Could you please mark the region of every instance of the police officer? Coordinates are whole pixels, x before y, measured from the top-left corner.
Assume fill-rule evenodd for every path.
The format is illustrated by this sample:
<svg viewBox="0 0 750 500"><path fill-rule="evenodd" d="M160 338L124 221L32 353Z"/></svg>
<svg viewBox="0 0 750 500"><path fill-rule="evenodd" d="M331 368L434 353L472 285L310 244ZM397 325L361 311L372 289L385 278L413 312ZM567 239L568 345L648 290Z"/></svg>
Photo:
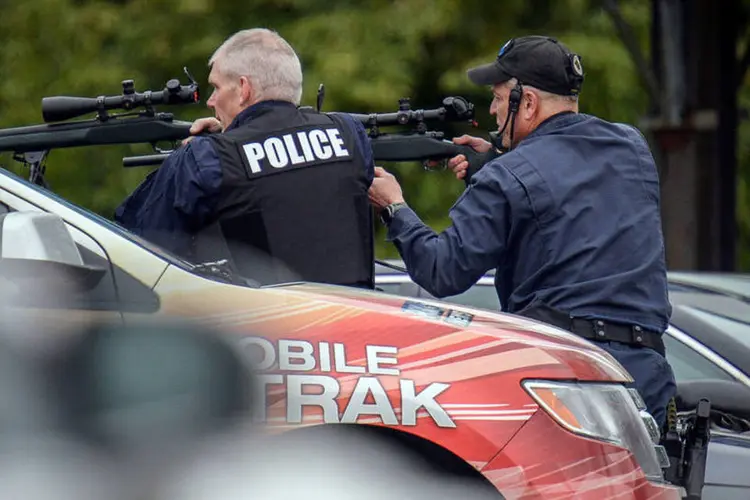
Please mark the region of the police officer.
<svg viewBox="0 0 750 500"><path fill-rule="evenodd" d="M387 238L396 245L413 280L436 297L451 296L466 291L488 270L496 268L496 289L504 310L538 319L572 331L609 352L630 372L651 413L663 426L668 402L676 390L673 373L665 358L662 337L672 312L667 293L665 255L659 207L659 183L655 164L645 139L633 126L612 123L578 112L578 96L585 76L580 57L551 37L529 36L508 41L501 49L495 61L468 71L468 76L475 84L492 86L494 96L489 113L496 116L503 153L482 139L465 136L454 140L496 157L471 176L463 154L448 161L457 178L467 178L467 188L449 212L453 224L439 234L427 227L406 203L396 178L378 167L369 197L388 227Z"/></svg>
<svg viewBox="0 0 750 500"><path fill-rule="evenodd" d="M374 174L372 150L363 125L347 114L325 114L299 106L302 92L302 69L294 49L275 32L264 29L251 29L238 32L224 42L211 57L209 81L214 90L206 104L215 111L215 117L196 120L190 133L198 134L172 153L157 171L153 172L116 211L115 220L127 229L194 263L228 259L241 274L264 284L295 279L372 288L374 277L374 254L371 210L367 193Z"/></svg>

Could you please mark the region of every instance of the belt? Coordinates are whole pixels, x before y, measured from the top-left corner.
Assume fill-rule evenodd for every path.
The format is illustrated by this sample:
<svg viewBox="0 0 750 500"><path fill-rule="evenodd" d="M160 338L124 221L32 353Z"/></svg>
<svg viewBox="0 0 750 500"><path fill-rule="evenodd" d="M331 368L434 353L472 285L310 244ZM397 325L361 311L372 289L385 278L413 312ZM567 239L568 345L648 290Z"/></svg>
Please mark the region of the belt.
<svg viewBox="0 0 750 500"><path fill-rule="evenodd" d="M541 321L572 332L588 340L600 341L604 342L613 341L636 347L646 347L655 350L665 357L665 348L661 335L656 332L644 329L640 326L617 323L599 319L592 319L574 318L560 311L544 306L531 306L517 314Z"/></svg>

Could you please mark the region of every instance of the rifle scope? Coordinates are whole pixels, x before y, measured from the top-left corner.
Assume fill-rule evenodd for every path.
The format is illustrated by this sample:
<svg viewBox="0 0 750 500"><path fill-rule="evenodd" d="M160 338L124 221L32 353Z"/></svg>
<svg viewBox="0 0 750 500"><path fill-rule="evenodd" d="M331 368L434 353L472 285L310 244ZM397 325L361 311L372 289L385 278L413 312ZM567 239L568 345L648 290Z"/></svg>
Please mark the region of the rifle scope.
<svg viewBox="0 0 750 500"><path fill-rule="evenodd" d="M443 101L443 106L435 109L420 110L412 110L408 97L399 99L399 111L390 113L355 114L349 113L352 117L357 119L366 126L389 125L405 125L414 122L420 123L426 121L471 121L474 116L474 105L462 97L456 96L454 97L446 97Z"/></svg>
<svg viewBox="0 0 750 500"><path fill-rule="evenodd" d="M45 122L57 122L66 120L97 111L101 120L109 118L106 113L107 110L118 109L130 110L142 106L153 112L150 106L160 104L171 105L197 103L200 99L199 87L186 68L184 70L190 80L189 85L182 85L178 79L170 79L163 90L157 91L148 90L141 93L135 91L133 80L126 80L122 82L123 94L118 96L99 96L95 98L66 96L43 97L42 102L42 114Z"/></svg>

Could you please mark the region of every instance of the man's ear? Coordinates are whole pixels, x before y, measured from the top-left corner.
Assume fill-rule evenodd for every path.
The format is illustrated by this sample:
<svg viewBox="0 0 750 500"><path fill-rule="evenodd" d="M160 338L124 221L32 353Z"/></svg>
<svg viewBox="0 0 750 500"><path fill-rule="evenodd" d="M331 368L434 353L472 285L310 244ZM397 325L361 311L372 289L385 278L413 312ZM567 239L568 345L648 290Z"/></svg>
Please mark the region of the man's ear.
<svg viewBox="0 0 750 500"><path fill-rule="evenodd" d="M244 105L251 105L254 101L255 97L255 93L250 82L249 78L245 76L241 76L239 84L241 103Z"/></svg>
<svg viewBox="0 0 750 500"><path fill-rule="evenodd" d="M521 114L527 119L531 119L537 112L539 108L540 104L540 100L538 95L533 92L529 91L525 91L523 97L520 107L519 112Z"/></svg>

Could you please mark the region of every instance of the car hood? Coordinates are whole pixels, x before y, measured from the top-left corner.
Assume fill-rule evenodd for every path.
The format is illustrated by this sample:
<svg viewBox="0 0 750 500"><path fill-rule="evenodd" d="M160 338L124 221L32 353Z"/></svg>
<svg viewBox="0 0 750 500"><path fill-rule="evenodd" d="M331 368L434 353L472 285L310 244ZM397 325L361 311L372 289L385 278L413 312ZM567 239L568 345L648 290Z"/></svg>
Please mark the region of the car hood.
<svg viewBox="0 0 750 500"><path fill-rule="evenodd" d="M313 301L319 305L326 304L334 309L343 307L358 314L357 328L371 331L378 328L391 330L391 335L399 335L399 328L405 335L411 329L429 329L435 337L465 332L486 337L493 337L509 344L515 344L517 349L529 349L549 356L561 365L566 366L565 374L561 373L560 378L572 377L581 380L597 380L632 381L631 377L619 363L605 351L575 334L538 321L506 313L495 312L434 300L410 298L377 291L348 287L310 283L291 283L265 287L260 290L272 293L283 293L289 300L292 296L304 301Z"/></svg>
<svg viewBox="0 0 750 500"><path fill-rule="evenodd" d="M505 313L498 313L432 300L410 298L367 289L303 282L255 288L231 285L199 277L170 265L154 289L160 299L161 314L195 320L234 334L307 342L312 345L340 343L361 352L365 345L395 346L399 349L431 354L446 359L473 358L472 369L475 374L514 371L528 378L538 377L600 381L633 381L627 371L608 353L576 335L540 322Z"/></svg>

